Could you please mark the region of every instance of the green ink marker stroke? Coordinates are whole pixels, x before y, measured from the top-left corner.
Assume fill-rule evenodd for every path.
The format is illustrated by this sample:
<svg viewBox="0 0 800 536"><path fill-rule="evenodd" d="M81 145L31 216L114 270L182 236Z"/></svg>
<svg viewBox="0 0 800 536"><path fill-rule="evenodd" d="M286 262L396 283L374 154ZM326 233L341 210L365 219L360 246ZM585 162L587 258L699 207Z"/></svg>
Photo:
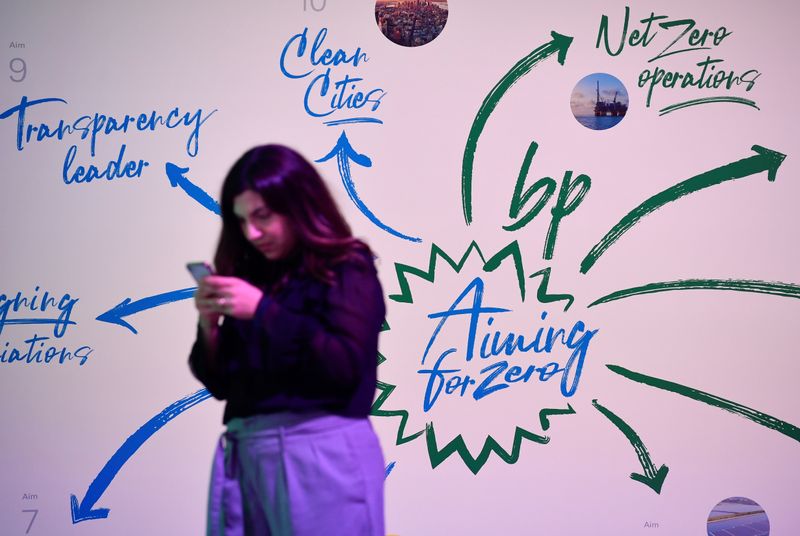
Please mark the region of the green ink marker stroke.
<svg viewBox="0 0 800 536"><path fill-rule="evenodd" d="M600 256L626 232L646 216L665 205L682 197L706 188L728 181L742 178L765 171L768 171L768 181L774 182L778 169L787 155L753 144L752 149L756 154L700 174L679 183L649 198L622 218L590 251L582 261L580 267L580 272L585 274L590 270Z"/></svg>
<svg viewBox="0 0 800 536"><path fill-rule="evenodd" d="M409 274L431 283L435 282L437 263L437 259L441 259L449 265L454 273L460 273L467 261L473 253L478 257L483 264L483 272L491 272L497 269L505 259L510 258L515 270L521 300L525 301L526 291L522 254L517 240L511 242L488 259L476 242L472 241L458 261L455 260L436 244L432 242L427 270L395 262L395 270L400 292L396 294L389 295L390 300L401 303L413 303L413 294L410 287L407 275Z"/></svg>
<svg viewBox="0 0 800 536"><path fill-rule="evenodd" d="M407 410L401 409L396 410L388 409L384 409L383 406L396 388L396 385L391 384L380 381L376 381L376 389L379 393L371 407L370 414L377 417L391 417L400 416L401 420L397 431L395 444L398 446L411 441L422 434L424 430L406 434L406 428L408 424L409 414ZM378 367L388 359L379 352L377 354L377 361ZM388 321L384 319L380 332L388 331L391 329Z"/></svg>
<svg viewBox="0 0 800 536"><path fill-rule="evenodd" d="M662 465L657 470L647 449L638 435L625 421L608 409L601 405L594 399L591 404L600 412L622 432L633 446L643 470L644 474L635 473L631 473L630 478L646 485L659 495L669 469L666 465Z"/></svg>
<svg viewBox="0 0 800 536"><path fill-rule="evenodd" d="M395 385L379 381L377 382L376 388L380 393L373 404L371 408L370 414L377 417L391 417L400 416L401 420L397 430L395 444L398 446L411 441L420 436L424 432L421 430L406 434L406 428L408 424L409 414L407 410L401 409L394 410L388 409L383 409L383 405L397 387Z"/></svg>
<svg viewBox="0 0 800 536"><path fill-rule="evenodd" d="M462 166L462 201L465 224L470 225L472 221L472 181L474 157L478 141L489 118L503 96L514 84L540 62L553 54L557 52L557 61L563 66L566 54L573 40L572 37L559 34L554 31L551 34L551 41L537 48L517 62L501 79L486 96L478 111L470 129L464 151Z"/></svg>
<svg viewBox="0 0 800 536"><path fill-rule="evenodd" d="M664 282L656 282L613 292L602 297L589 304L587 307L592 307L596 305L626 298L633 296L663 292L683 290L721 290L756 293L800 299L800 285L776 282L771 282L756 280L693 279Z"/></svg>
<svg viewBox="0 0 800 536"><path fill-rule="evenodd" d="M458 454L473 474L477 474L486 463L492 452L508 464L515 464L519 459L523 439L544 445L550 441L549 437L536 434L518 426L515 429L511 452L506 451L490 434L486 439L480 453L475 458L471 455L461 434L458 435L441 449L438 447L433 423L428 423L425 430L428 453L432 468L435 468L454 453Z"/></svg>
<svg viewBox="0 0 800 536"><path fill-rule="evenodd" d="M729 400L687 386L635 372L616 365L606 364L607 368L613 372L633 381L675 393L722 409L729 412L743 417L763 426L777 431L795 440L800 442L800 429L791 424L764 413Z"/></svg>
<svg viewBox="0 0 800 536"><path fill-rule="evenodd" d="M534 278L541 275L541 280L537 292L537 299L540 303L544 304L561 301L566 301L563 311L567 311L574 301L574 296L570 294L566 294L548 293L551 270L551 267L547 267L530 275L529 278Z"/></svg>
<svg viewBox="0 0 800 536"><path fill-rule="evenodd" d="M674 111L698 105L712 103L733 103L742 104L760 110L760 109L753 100L731 96L719 96L715 97L710 97L694 99L669 105L659 110L659 116L662 116Z"/></svg>
<svg viewBox="0 0 800 536"><path fill-rule="evenodd" d="M550 427L549 417L555 415L561 415L574 414L576 413L570 404L567 404L567 409L559 408L544 408L539 411L539 415L540 423L542 430L547 431Z"/></svg>

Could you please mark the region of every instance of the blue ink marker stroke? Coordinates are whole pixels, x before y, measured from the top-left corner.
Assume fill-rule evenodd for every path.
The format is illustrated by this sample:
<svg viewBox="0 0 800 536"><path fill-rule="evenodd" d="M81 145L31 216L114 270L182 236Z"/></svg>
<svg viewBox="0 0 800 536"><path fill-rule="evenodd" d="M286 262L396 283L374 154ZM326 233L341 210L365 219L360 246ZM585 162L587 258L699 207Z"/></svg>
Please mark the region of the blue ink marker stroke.
<svg viewBox="0 0 800 536"><path fill-rule="evenodd" d="M187 179L184 174L189 171L189 167L180 167L167 161L166 166L166 173L172 187L179 187L185 191L188 195L203 206L217 215L221 215L221 210L218 202L211 197L210 195Z"/></svg>
<svg viewBox="0 0 800 536"><path fill-rule="evenodd" d="M30 325L51 324L67 326L72 325L77 325L77 322L70 320L64 321L57 318L21 318L17 319L0 319L0 333L2 333L4 325Z"/></svg>
<svg viewBox="0 0 800 536"><path fill-rule="evenodd" d="M82 501L78 502L76 495L70 495L72 523L76 524L82 521L107 518L111 509L106 508L92 509L96 503L111 483L121 468L146 441L163 426L186 410L212 396L205 388L173 403L148 421L129 437L105 465L90 485Z"/></svg>
<svg viewBox="0 0 800 536"><path fill-rule="evenodd" d="M122 318L152 308L177 301L192 298L197 287L187 288L168 292L140 299L136 301L126 298L116 306L96 317L96 320L119 325L125 327L135 334L138 334L137 330Z"/></svg>
<svg viewBox="0 0 800 536"><path fill-rule="evenodd" d="M395 467L397 462L396 461L392 461L386 466L385 471L385 479L388 478L389 474L392 472Z"/></svg>
<svg viewBox="0 0 800 536"><path fill-rule="evenodd" d="M337 126L345 124L366 123L383 124L382 120L376 118L364 117L356 117L352 118L336 120L332 120L323 122L324 125L329 126Z"/></svg>
<svg viewBox="0 0 800 536"><path fill-rule="evenodd" d="M371 167L372 163L368 156L358 153L353 149L348 140L344 131L342 133L331 151L325 156L315 161L318 163L322 163L336 156L339 170L346 192L350 198L361 212L371 221L380 228L392 235L413 242L422 242L421 238L406 235L392 228L380 221L377 217L364 203L359 197L350 173L350 160L364 167Z"/></svg>

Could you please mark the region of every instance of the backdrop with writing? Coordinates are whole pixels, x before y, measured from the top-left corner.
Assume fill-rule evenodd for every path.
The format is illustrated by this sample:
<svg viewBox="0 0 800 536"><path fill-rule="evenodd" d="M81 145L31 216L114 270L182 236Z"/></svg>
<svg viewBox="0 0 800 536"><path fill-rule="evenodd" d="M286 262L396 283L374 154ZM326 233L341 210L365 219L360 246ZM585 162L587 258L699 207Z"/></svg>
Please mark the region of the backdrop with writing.
<svg viewBox="0 0 800 536"><path fill-rule="evenodd" d="M800 478L800 413L796 332L800 309L800 187L797 132L796 3L780 0L762 5L724 2L467 2L300 0L248 2L70 2L6 0L3 6L0 117L2 272L0 287L0 424L3 440L0 522L3 534L202 534L210 463L221 428L222 408L190 374L186 360L195 335L194 283L184 264L213 257L220 226L218 198L222 179L234 160L253 145L274 142L292 146L316 163L355 233L373 247L387 305L372 418L386 457L386 520L390 534L703 534L716 503L733 496L753 499L775 535L800 531L796 489Z"/></svg>

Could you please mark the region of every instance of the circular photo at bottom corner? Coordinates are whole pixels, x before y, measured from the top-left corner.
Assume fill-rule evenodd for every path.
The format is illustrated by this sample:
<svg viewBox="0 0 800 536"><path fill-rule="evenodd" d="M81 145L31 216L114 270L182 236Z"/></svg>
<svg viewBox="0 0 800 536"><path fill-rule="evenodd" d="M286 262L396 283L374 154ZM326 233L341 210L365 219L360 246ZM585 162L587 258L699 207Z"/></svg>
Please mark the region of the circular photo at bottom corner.
<svg viewBox="0 0 800 536"><path fill-rule="evenodd" d="M594 130L606 130L616 126L623 120L628 112L629 104L629 99L627 90L622 82L612 75L605 73L594 73L584 77L575 85L570 98L570 108L575 118L582 126Z"/></svg>
<svg viewBox="0 0 800 536"><path fill-rule="evenodd" d="M747 497L728 497L717 504L710 512L707 522L707 536L770 536L770 523L765 511L758 503Z"/></svg>

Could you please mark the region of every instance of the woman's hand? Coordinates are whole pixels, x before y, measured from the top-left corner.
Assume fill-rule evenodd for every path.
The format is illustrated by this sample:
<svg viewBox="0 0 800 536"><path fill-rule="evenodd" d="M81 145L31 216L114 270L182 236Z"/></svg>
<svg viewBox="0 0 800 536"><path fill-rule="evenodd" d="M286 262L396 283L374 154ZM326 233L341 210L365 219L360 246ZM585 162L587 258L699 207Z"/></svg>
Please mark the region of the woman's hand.
<svg viewBox="0 0 800 536"><path fill-rule="evenodd" d="M209 326L216 326L221 315L229 316L241 319L250 319L254 316L257 306L263 295L262 290L239 278L215 275L211 275L202 279L195 294L195 303L201 317L201 322L207 322Z"/></svg>
<svg viewBox="0 0 800 536"><path fill-rule="evenodd" d="M199 314L199 322L201 327L206 334L210 334L215 331L219 324L219 319L221 318L221 314L216 305L219 299L216 293L216 289L210 285L206 283L208 276L199 281L198 287L194 295L195 306Z"/></svg>

